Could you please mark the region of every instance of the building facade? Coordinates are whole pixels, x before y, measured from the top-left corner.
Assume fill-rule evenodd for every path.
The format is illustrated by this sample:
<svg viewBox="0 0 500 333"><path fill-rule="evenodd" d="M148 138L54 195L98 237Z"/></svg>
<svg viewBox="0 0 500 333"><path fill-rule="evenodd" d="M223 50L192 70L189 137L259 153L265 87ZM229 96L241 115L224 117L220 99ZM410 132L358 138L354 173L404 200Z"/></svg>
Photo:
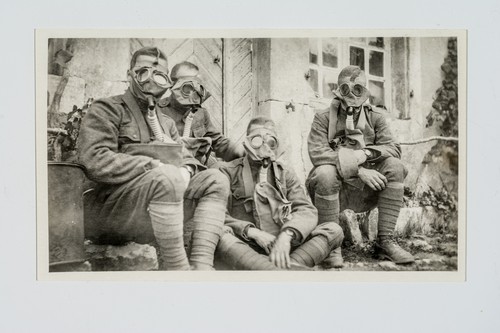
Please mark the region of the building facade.
<svg viewBox="0 0 500 333"><path fill-rule="evenodd" d="M312 166L307 153L307 138L315 110L328 107L340 70L351 63L365 69L371 94L370 103L383 107L393 132L397 139L404 142L439 134L435 127L426 127L426 117L431 110L436 90L442 85L443 75L441 67L448 51L448 37L385 37L347 38L320 38L160 39L121 38L117 39L49 39L49 65L48 106L52 104L65 65L69 80L61 99L59 112L70 112L74 105L81 106L89 99L121 94L127 87L126 72L133 52L143 46L157 46L167 54L170 68L180 61L188 60L198 65L205 84L213 96L203 104L211 113L214 123L221 128L224 134L237 141L242 141L249 120L256 115L267 115L276 121L285 154L284 158L304 181ZM435 141L423 144L403 147L403 160L410 170L406 182L410 188L417 188L420 183L427 183L433 187L446 186L456 191L456 176L445 167L432 167L425 158ZM436 175L443 172L449 174L448 180L438 179ZM66 52L71 60L64 59Z"/></svg>

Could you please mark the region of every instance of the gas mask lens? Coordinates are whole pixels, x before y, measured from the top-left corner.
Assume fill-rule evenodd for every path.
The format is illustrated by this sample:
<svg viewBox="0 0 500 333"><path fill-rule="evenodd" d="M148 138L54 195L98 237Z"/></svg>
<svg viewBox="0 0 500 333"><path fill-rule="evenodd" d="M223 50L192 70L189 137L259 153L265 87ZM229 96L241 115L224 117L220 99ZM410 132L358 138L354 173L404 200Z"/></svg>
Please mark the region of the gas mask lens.
<svg viewBox="0 0 500 333"><path fill-rule="evenodd" d="M348 96L351 91L353 95L357 97L361 97L363 94L366 88L359 84L355 84L352 88L352 90L348 83L344 83L339 87L339 91L342 96Z"/></svg>
<svg viewBox="0 0 500 333"><path fill-rule="evenodd" d="M138 83L142 84L146 82L151 79L159 86L165 88L169 87L173 84L167 74L157 70L151 67L143 67L135 71L136 79Z"/></svg>
<svg viewBox="0 0 500 333"><path fill-rule="evenodd" d="M206 91L202 85L198 83L189 81L183 83L180 88L181 93L185 96L189 96L193 93L195 92L201 97L199 98L204 98L206 93Z"/></svg>
<svg viewBox="0 0 500 333"><path fill-rule="evenodd" d="M269 135L264 136L264 137L260 135L255 135L257 136L250 137L249 140L252 147L252 148L257 149L261 147L265 143L267 144L270 149L274 150L278 147L278 143L277 138L274 137Z"/></svg>

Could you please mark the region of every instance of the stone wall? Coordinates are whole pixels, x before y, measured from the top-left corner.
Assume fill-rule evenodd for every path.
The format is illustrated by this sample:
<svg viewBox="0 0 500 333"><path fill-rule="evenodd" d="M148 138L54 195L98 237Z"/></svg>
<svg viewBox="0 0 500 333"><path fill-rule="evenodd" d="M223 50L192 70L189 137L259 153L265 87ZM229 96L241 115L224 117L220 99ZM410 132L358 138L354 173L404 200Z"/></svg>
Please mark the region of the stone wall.
<svg viewBox="0 0 500 333"><path fill-rule="evenodd" d="M312 166L307 151L307 139L315 109L328 106L317 100L313 91L304 77L309 68L308 39L303 38L296 39L254 39L253 69L255 77L255 92L256 113L270 116L276 121L284 152L284 160L295 169L300 178L304 181ZM408 141L439 134L435 127L425 128L426 117L430 110L435 91L441 85L442 75L440 67L447 53L447 38L394 38L392 42L392 52L393 108L387 111L388 120L397 140ZM126 74L132 52L140 47L147 45L157 45L168 53L170 49L177 47L176 40L152 39L94 39L75 39L72 44L74 56L68 64L69 80L62 98L59 111L66 113L72 111L73 105L82 106L88 98L98 98L122 93L128 86ZM403 160L410 170L405 184L415 190L418 183L429 183L438 188L444 183L439 179L439 174L446 174L451 187L456 189L456 175L446 169L446 158L423 164L427 153L435 142L403 147ZM48 75L48 104L50 105L55 91L61 79L59 75ZM178 52L175 59L169 59L169 67L182 60L183 52Z"/></svg>
<svg viewBox="0 0 500 333"><path fill-rule="evenodd" d="M304 76L309 68L308 39L255 39L256 65L255 72L258 81L257 96L258 108L257 113L271 116L276 121L282 145L285 151L284 160L294 169L303 181L312 167L307 151L307 139L314 114L314 108L323 108L328 105L316 99L314 93ZM403 143L440 134L436 126L426 128L426 117L431 108L435 91L440 87L442 79L441 65L447 53L447 38L393 38L392 43L392 52L393 108L387 110L387 119L396 138ZM438 190L444 183L438 179L441 174L446 174L449 187L456 189L457 177L449 168L446 156L434 161L430 166L426 153L437 143L433 141L425 144L403 146L403 160L409 171L405 184L414 190L418 183L428 183ZM287 104L295 106L287 108Z"/></svg>

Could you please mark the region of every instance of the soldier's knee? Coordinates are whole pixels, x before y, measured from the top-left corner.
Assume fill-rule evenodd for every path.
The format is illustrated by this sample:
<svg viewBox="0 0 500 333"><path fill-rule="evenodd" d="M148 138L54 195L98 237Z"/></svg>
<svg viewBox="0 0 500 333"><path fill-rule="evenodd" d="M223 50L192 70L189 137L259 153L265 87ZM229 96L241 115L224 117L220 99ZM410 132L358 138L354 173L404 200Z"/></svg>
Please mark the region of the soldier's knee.
<svg viewBox="0 0 500 333"><path fill-rule="evenodd" d="M237 237L229 233L224 233L221 237L217 246L217 252L218 252L223 255L227 253L234 244L242 242Z"/></svg>
<svg viewBox="0 0 500 333"><path fill-rule="evenodd" d="M336 166L332 165L321 165L314 169L310 177L309 182L309 187L317 193L326 194L331 194L332 190L338 190L341 185L341 180Z"/></svg>
<svg viewBox="0 0 500 333"><path fill-rule="evenodd" d="M166 196L169 201L182 201L185 189L184 181L181 175L179 170L176 166L170 165L163 165L149 171L146 178L153 186L155 194L162 196Z"/></svg>
<svg viewBox="0 0 500 333"><path fill-rule="evenodd" d="M229 195L230 187L228 178L217 169L209 169L204 171L203 170L204 176L204 181L208 185L206 194L210 194L218 197L226 199Z"/></svg>
<svg viewBox="0 0 500 333"><path fill-rule="evenodd" d="M344 237L343 229L336 223L332 222L326 222L328 223L323 223L319 225L315 228L311 234L311 236L315 236L320 235L325 236L329 244L336 242L342 241Z"/></svg>
<svg viewBox="0 0 500 333"><path fill-rule="evenodd" d="M400 159L394 157L390 157L383 161L383 173L389 181L394 182L403 182L408 172L407 169Z"/></svg>

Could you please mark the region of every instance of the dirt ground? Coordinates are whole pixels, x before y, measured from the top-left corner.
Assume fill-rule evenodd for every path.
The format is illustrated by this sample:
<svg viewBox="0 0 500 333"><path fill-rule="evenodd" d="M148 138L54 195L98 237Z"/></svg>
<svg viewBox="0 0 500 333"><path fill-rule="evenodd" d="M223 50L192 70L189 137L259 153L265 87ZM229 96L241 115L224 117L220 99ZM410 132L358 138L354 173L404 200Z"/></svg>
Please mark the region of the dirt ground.
<svg viewBox="0 0 500 333"><path fill-rule="evenodd" d="M457 270L457 234L445 234L436 232L429 235L415 235L411 237L402 239L397 239L398 243L405 249L409 251L414 255L416 259L415 263L407 265L397 265L389 261L381 261L374 257L373 252L373 242L366 242L359 246L343 246L344 267L340 269L329 269L331 270L354 271L452 271ZM322 270L321 266L315 269Z"/></svg>

